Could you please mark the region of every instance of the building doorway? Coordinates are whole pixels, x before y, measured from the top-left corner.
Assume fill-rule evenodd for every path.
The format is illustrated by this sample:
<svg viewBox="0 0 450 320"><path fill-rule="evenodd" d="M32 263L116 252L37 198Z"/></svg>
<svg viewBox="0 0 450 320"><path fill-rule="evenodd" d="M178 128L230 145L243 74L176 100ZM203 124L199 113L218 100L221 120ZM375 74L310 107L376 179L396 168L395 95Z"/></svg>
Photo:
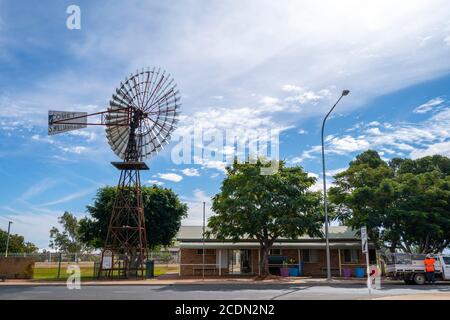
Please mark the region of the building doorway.
<svg viewBox="0 0 450 320"><path fill-rule="evenodd" d="M230 249L229 252L229 260L228 258L229 264L229 274L239 275L252 274L251 259L251 250L247 249Z"/></svg>

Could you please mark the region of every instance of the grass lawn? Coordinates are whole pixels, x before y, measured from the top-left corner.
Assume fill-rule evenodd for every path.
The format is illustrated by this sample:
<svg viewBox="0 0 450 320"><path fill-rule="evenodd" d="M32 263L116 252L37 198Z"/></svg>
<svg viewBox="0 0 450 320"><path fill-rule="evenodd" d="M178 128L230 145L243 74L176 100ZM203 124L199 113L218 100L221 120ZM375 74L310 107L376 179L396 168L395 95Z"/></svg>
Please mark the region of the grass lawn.
<svg viewBox="0 0 450 320"><path fill-rule="evenodd" d="M58 266L52 267L42 267L34 268L34 272L33 279L38 280L58 280ZM178 273L178 267L176 266L156 265L154 271L154 275L157 276L163 275L169 272L174 273ZM84 267L80 267L81 275L81 280L89 280L93 279L93 267L86 267L82 266ZM66 280L69 276L66 271L66 267L62 265L60 272L60 276L59 280Z"/></svg>

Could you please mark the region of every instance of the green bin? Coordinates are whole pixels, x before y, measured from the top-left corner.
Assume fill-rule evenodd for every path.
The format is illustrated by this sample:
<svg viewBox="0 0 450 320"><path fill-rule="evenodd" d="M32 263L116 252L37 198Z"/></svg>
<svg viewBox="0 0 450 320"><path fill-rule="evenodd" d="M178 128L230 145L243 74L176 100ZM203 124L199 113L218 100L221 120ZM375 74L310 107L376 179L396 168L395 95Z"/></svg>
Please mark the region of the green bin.
<svg viewBox="0 0 450 320"><path fill-rule="evenodd" d="M147 260L146 263L146 278L153 278L154 276L154 261L152 260Z"/></svg>

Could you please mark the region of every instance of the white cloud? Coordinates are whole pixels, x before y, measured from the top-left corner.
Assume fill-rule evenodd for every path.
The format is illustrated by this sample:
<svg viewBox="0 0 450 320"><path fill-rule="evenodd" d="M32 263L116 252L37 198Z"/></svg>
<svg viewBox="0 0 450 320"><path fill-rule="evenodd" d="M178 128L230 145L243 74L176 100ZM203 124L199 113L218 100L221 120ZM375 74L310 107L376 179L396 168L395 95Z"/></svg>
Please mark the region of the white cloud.
<svg viewBox="0 0 450 320"><path fill-rule="evenodd" d="M304 129L299 129L298 132L300 135L307 134L308 132Z"/></svg>
<svg viewBox="0 0 450 320"><path fill-rule="evenodd" d="M318 174L312 172L308 172L308 177L312 177L317 179L319 176Z"/></svg>
<svg viewBox="0 0 450 320"><path fill-rule="evenodd" d="M289 92L300 92L304 91L304 88L303 88L299 86L288 84L287 84L282 87L283 92L284 91Z"/></svg>
<svg viewBox="0 0 450 320"><path fill-rule="evenodd" d="M58 204L69 202L79 198L83 197L92 193L98 188L98 185L94 186L96 187L92 187L68 194L66 196L56 199L52 201L48 202L38 205L38 207L45 207L52 206Z"/></svg>
<svg viewBox="0 0 450 320"><path fill-rule="evenodd" d="M157 180L151 179L147 181L147 183L152 185L156 185L160 186L164 184L164 182Z"/></svg>
<svg viewBox="0 0 450 320"><path fill-rule="evenodd" d="M309 190L314 191L323 191L323 180L321 177L316 180L316 181L309 189ZM334 185L330 179L327 179L326 182L326 187L328 191L329 189L329 188L334 186Z"/></svg>
<svg viewBox="0 0 450 320"><path fill-rule="evenodd" d="M337 135L327 141L326 150L327 153L343 155L364 151L368 149L375 149L393 156L408 156L416 158L422 155L440 154L444 155L448 155L448 141L450 138L450 108L445 108L436 113L424 121L413 124L409 123L401 123L395 124L384 123L384 128L371 126L361 123L354 129L355 135ZM292 161L296 163L309 159L315 158L321 150L320 144L304 151L300 157L296 157ZM363 133L358 135L359 130Z"/></svg>
<svg viewBox="0 0 450 320"><path fill-rule="evenodd" d="M412 111L415 113L422 114L430 111L435 107L441 105L441 104L446 101L443 98L439 97L432 99L425 103L419 106Z"/></svg>
<svg viewBox="0 0 450 320"><path fill-rule="evenodd" d="M57 184L57 180L49 178L44 178L44 179L33 185L26 190L18 199L19 200L24 201L29 199L35 196L40 194L45 191L51 188Z"/></svg>
<svg viewBox="0 0 450 320"><path fill-rule="evenodd" d="M189 176L200 176L200 174L198 170L199 169L193 168L184 168L186 169L182 169L181 171L184 175Z"/></svg>
<svg viewBox="0 0 450 320"><path fill-rule="evenodd" d="M68 132L70 135L75 136L86 138L87 141L90 142L96 139L97 137L97 133L91 130L87 131L88 130L76 130Z"/></svg>
<svg viewBox="0 0 450 320"><path fill-rule="evenodd" d="M311 90L302 90L298 92L297 93L297 94L293 96L289 96L285 98L285 101L289 102L293 102L297 103L301 105L309 103L313 104L317 104L320 101L324 99L328 94L329 96L329 91L324 89L319 92L315 92Z"/></svg>
<svg viewBox="0 0 450 320"><path fill-rule="evenodd" d="M426 148L422 149L414 149L410 154L411 158L415 159L427 156L438 155L436 154L445 156L450 157L450 141L444 141L446 142L441 142L428 145Z"/></svg>
<svg viewBox="0 0 450 320"><path fill-rule="evenodd" d="M446 45L450 46L450 36L447 36L444 40L444 41L446 44Z"/></svg>
<svg viewBox="0 0 450 320"><path fill-rule="evenodd" d="M281 101L277 98L268 96L264 96L260 101L264 106L266 106L270 107L275 105L279 103Z"/></svg>
<svg viewBox="0 0 450 320"><path fill-rule="evenodd" d="M38 134L35 134L31 136L31 139L35 141L43 142L51 144L53 144L55 143L53 139L47 136L45 136L43 137Z"/></svg>
<svg viewBox="0 0 450 320"><path fill-rule="evenodd" d="M180 182L183 178L182 176L175 173L158 173L155 177L165 180L173 182Z"/></svg>
<svg viewBox="0 0 450 320"><path fill-rule="evenodd" d="M374 135L381 135L381 132L379 128L377 127L372 127L368 129L367 128L366 133Z"/></svg>
<svg viewBox="0 0 450 320"><path fill-rule="evenodd" d="M177 81L183 84L184 114L191 115L204 107L202 97L210 97L219 92L228 99L235 110L245 105L253 107L246 98L256 91L258 96L273 96L278 88L294 94L291 98L300 104L309 101L318 104L316 108L306 108L294 117L298 120L308 116L322 114L329 106L324 88L328 88L338 83L354 89L351 96L341 108L354 108L375 97L443 75L450 70L449 54L450 46L442 46L442 39L448 39L448 23L450 16L449 10L439 10L447 5L446 1L380 1L365 3L356 0L334 1L287 1L281 6L271 1L252 1L223 4L214 2L195 4L188 2L178 6L158 5L158 20L148 19L148 12L155 12L155 4L151 2L137 6L123 4L107 7L92 3L89 12L102 12L102 20L90 26L91 31L69 46L68 51L81 64L70 64L55 74L44 74L35 88L25 88L9 98L15 105L12 114L30 117L38 113L41 124L45 126L45 113L52 104L68 109L80 104L88 105L95 102L102 106L120 80L131 71L147 65L148 61L159 61L158 65L169 66ZM53 41L60 45L67 35L58 33ZM6 46L2 49L10 53L13 48ZM154 30L154 36L147 34L149 29ZM112 70L108 67L113 64L119 67ZM135 43L140 43L139 50L135 50ZM40 20L41 16L29 16ZM335 41L344 35L343 41ZM306 85L308 90L296 84ZM118 14L122 19L117 22ZM227 88L222 94L221 88Z"/></svg>
<svg viewBox="0 0 450 320"><path fill-rule="evenodd" d="M342 167L344 168L340 168L329 170L327 170L326 175L332 177L339 173L340 173L346 170L348 168Z"/></svg>
<svg viewBox="0 0 450 320"><path fill-rule="evenodd" d="M349 135L344 136L332 138L329 142L329 144L326 148L327 152L333 152L337 154L342 154L365 150L369 148L371 144L366 138L362 137L358 137L356 138Z"/></svg>
<svg viewBox="0 0 450 320"><path fill-rule="evenodd" d="M64 147L60 146L59 148L64 152L78 154L80 154L84 153L90 149L84 146L78 146Z"/></svg>

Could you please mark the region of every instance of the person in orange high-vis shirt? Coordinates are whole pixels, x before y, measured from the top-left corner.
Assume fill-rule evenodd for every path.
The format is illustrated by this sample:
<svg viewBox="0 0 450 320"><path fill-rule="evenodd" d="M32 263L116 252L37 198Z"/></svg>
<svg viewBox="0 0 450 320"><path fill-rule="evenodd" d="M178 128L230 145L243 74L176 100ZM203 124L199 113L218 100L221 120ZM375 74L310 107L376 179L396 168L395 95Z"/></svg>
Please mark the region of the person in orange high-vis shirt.
<svg viewBox="0 0 450 320"><path fill-rule="evenodd" d="M435 259L429 254L428 254L425 259L424 262L426 274L426 276L428 283L433 284L435 283L435 267L434 269Z"/></svg>

